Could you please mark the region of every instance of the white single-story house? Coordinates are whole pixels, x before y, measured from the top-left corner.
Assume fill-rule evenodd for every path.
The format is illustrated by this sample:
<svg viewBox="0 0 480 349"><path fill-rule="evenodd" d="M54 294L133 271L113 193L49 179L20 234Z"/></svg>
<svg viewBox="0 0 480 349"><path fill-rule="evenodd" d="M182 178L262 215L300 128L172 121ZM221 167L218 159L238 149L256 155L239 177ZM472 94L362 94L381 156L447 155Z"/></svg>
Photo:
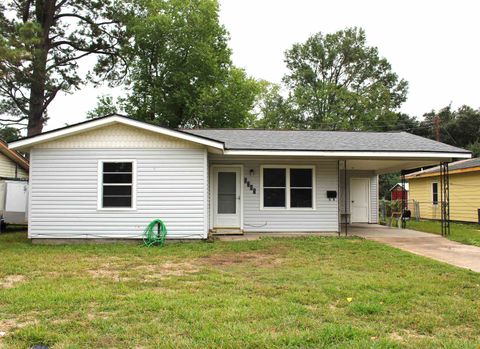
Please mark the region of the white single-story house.
<svg viewBox="0 0 480 349"><path fill-rule="evenodd" d="M168 231L167 239L206 239L209 231L236 230L240 232L339 232L342 217L353 222L376 223L378 207L378 174L436 164L454 159L472 157L468 151L403 132L387 133L232 129L174 130L116 115L110 115L19 140L11 144L11 148L30 153L29 238L34 239L73 238L102 238L133 239L142 237L142 232L150 221L158 217L165 221Z"/></svg>

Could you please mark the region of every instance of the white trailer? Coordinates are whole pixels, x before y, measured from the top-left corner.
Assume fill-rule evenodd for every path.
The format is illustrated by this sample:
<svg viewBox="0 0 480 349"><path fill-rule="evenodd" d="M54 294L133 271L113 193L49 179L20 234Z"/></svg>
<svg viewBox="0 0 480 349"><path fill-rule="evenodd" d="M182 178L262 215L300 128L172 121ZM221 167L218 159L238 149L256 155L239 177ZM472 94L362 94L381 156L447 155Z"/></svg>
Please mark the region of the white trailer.
<svg viewBox="0 0 480 349"><path fill-rule="evenodd" d="M7 224L28 224L28 181L16 180L0 180L0 209L1 228L2 232Z"/></svg>

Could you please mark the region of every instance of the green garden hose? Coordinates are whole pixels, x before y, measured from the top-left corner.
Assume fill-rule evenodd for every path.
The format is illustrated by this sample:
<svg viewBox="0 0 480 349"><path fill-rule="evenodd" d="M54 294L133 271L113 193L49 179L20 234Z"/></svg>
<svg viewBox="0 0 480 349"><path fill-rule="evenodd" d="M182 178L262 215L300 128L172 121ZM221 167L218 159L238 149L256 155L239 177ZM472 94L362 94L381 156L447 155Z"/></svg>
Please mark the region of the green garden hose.
<svg viewBox="0 0 480 349"><path fill-rule="evenodd" d="M143 239L145 246L149 247L155 245L163 246L164 244L167 233L167 229L163 221L159 219L153 219L148 225L144 231Z"/></svg>

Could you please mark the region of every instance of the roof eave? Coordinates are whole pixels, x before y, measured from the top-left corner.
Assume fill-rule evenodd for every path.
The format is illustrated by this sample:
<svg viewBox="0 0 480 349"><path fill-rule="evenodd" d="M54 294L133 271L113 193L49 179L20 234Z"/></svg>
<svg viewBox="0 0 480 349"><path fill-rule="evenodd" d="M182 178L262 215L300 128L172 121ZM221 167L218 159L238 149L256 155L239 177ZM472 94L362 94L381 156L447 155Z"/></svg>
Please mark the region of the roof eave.
<svg viewBox="0 0 480 349"><path fill-rule="evenodd" d="M411 151L322 151L290 150L263 150L233 149L226 149L224 155L244 156L294 156L317 157L353 158L375 158L379 159L383 158L414 159L435 159L449 161L456 158L465 159L471 158L472 154L469 152L447 152Z"/></svg>
<svg viewBox="0 0 480 349"><path fill-rule="evenodd" d="M14 150L10 149L9 148L8 144L2 141L0 141L0 152L14 162L23 169L28 172L29 170L29 162L18 153Z"/></svg>
<svg viewBox="0 0 480 349"><path fill-rule="evenodd" d="M441 175L439 171L425 171L423 172L417 172L407 175L406 178L410 180L411 179L412 179L434 177ZM459 169L449 170L449 175L461 174L462 173L480 172L480 166L475 166L477 167L472 167Z"/></svg>

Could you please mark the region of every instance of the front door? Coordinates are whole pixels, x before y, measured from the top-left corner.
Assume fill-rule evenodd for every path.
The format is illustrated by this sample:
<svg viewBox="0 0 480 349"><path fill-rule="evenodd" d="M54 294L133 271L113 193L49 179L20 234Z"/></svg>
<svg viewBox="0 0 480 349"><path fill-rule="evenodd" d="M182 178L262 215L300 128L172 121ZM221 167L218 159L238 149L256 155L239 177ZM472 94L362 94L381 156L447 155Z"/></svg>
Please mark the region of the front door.
<svg viewBox="0 0 480 349"><path fill-rule="evenodd" d="M213 170L214 181L213 190L213 207L214 211L213 218L214 228L240 228L241 226L241 175L241 167L215 167Z"/></svg>
<svg viewBox="0 0 480 349"><path fill-rule="evenodd" d="M350 201L351 221L359 223L369 223L369 194L370 180L367 178L352 178L350 182Z"/></svg>

